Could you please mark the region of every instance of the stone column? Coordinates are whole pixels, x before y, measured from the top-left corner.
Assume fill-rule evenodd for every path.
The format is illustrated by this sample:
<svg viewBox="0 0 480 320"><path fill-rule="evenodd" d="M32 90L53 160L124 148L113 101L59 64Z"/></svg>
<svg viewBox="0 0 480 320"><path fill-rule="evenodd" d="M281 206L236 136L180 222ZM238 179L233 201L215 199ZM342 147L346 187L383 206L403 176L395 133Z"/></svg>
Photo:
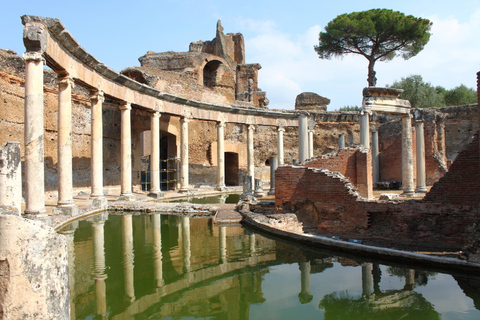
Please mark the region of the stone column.
<svg viewBox="0 0 480 320"><path fill-rule="evenodd" d="M298 127L299 133L298 131L299 141L299 162L302 163L307 159L308 155L308 146L307 142L308 142L307 132L308 128L308 120L307 113L303 112L299 114L298 123Z"/></svg>
<svg viewBox="0 0 480 320"><path fill-rule="evenodd" d="M155 212L152 216L152 222L153 226L152 230L153 234L153 245L154 253L153 251L154 269L155 279L157 283L155 286L160 287L164 285L163 274L163 263L162 250L161 227L161 215Z"/></svg>
<svg viewBox="0 0 480 320"><path fill-rule="evenodd" d="M221 191L226 191L225 182L225 154L224 139L224 135L225 123L222 121L217 123L217 185L216 190Z"/></svg>
<svg viewBox="0 0 480 320"><path fill-rule="evenodd" d="M360 115L360 145L364 147L365 148L370 149L370 139L369 134L370 136L369 129L369 114L366 112L362 111Z"/></svg>
<svg viewBox="0 0 480 320"><path fill-rule="evenodd" d="M314 154L314 130L308 130L308 157L309 159L313 158Z"/></svg>
<svg viewBox="0 0 480 320"><path fill-rule="evenodd" d="M95 216L91 222L92 230L93 254L95 287L95 294L97 310L97 314L104 316L108 315L107 314L106 297L106 291L105 280L107 279L107 275L105 273L105 261L104 238L104 224L108 216L105 214L102 214Z"/></svg>
<svg viewBox="0 0 480 320"><path fill-rule="evenodd" d="M309 302L313 299L313 295L311 295L310 288L310 278L311 266L310 261L305 261L307 262L299 262L299 268L301 272L301 291L298 295L300 303L304 304Z"/></svg>
<svg viewBox="0 0 480 320"><path fill-rule="evenodd" d="M159 198L164 196L160 189L160 118L161 114L156 111L151 114L151 146L150 167L151 187L148 196L154 198Z"/></svg>
<svg viewBox="0 0 480 320"><path fill-rule="evenodd" d="M132 163L131 156L132 158L131 147L131 103L125 103L120 106L121 114L121 194L118 200L127 201L134 201L135 198L132 192Z"/></svg>
<svg viewBox="0 0 480 320"><path fill-rule="evenodd" d="M416 167L417 171L416 180L416 188L415 193L427 193L426 184L426 176L425 155L425 151L424 128L424 122L422 121L415 122L416 140Z"/></svg>
<svg viewBox="0 0 480 320"><path fill-rule="evenodd" d="M125 293L129 301L131 302L135 301L134 286L134 262L133 241L133 237L132 214L126 214L121 217L122 230L123 252L124 273L125 289Z"/></svg>
<svg viewBox="0 0 480 320"><path fill-rule="evenodd" d="M340 151L341 150L345 148L345 134L340 134L338 141L338 145Z"/></svg>
<svg viewBox="0 0 480 320"><path fill-rule="evenodd" d="M275 171L278 167L277 161L277 157L273 156L274 157L270 157L270 191L269 189L268 195L275 195Z"/></svg>
<svg viewBox="0 0 480 320"><path fill-rule="evenodd" d="M411 196L414 194L413 171L413 149L412 136L411 117L409 113L408 115L402 116L402 175L403 191L403 195L407 196Z"/></svg>
<svg viewBox="0 0 480 320"><path fill-rule="evenodd" d="M284 164L284 140L283 135L285 131L286 130L282 127L279 127L278 130L277 152L278 154L278 165L280 166Z"/></svg>
<svg viewBox="0 0 480 320"><path fill-rule="evenodd" d="M102 112L104 99L104 95L102 91L96 91L91 94L91 170L91 194L90 198L86 203L100 208L105 208L108 206L108 202L103 193L103 117Z"/></svg>
<svg viewBox="0 0 480 320"><path fill-rule="evenodd" d="M24 119L25 173L24 177L25 185L25 214L33 218L44 220L48 220L45 207L45 193L44 182L45 178L44 171L44 109L43 86L43 70L44 60L41 53L35 52L26 52L23 57L26 63L25 70L25 96Z"/></svg>
<svg viewBox="0 0 480 320"><path fill-rule="evenodd" d="M380 176L379 155L378 133L378 132L373 130L372 135L372 157L373 177L373 182L374 184L380 181Z"/></svg>
<svg viewBox="0 0 480 320"><path fill-rule="evenodd" d="M248 164L248 168L247 175L251 177L251 181L252 189L255 184L254 183L254 178L255 174L254 169L254 134L255 128L252 124L248 126L247 141L247 148Z"/></svg>
<svg viewBox="0 0 480 320"><path fill-rule="evenodd" d="M58 104L58 139L57 143L58 163L58 206L54 211L56 213L60 213L68 215L78 215L78 207L74 204L73 197L72 166L72 109L71 96L72 86L74 85L72 77L59 77L57 82L59 87Z"/></svg>
<svg viewBox="0 0 480 320"><path fill-rule="evenodd" d="M180 121L181 127L181 157L180 162L181 160L180 180L181 186L179 192L189 192L189 154L188 123L191 120L183 116Z"/></svg>

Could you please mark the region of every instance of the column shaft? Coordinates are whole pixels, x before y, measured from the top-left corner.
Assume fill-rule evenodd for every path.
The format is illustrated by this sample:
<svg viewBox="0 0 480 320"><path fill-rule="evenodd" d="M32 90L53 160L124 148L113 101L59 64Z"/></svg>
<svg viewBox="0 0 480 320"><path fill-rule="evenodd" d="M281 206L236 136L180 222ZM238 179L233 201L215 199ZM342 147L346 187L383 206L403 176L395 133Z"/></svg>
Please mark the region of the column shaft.
<svg viewBox="0 0 480 320"><path fill-rule="evenodd" d="M299 133L298 131L299 141L299 162L302 163L307 159L308 155L308 143L307 145L308 140L307 136L308 124L308 119L306 114L302 113L299 116L298 123L298 127Z"/></svg>
<svg viewBox="0 0 480 320"><path fill-rule="evenodd" d="M43 67L44 61L41 53L35 53L25 52L24 57L26 63L25 70L25 94L24 123L25 167L25 199L26 205L25 210L25 214L31 214L40 217L46 216L45 204L44 171L44 109L43 86Z"/></svg>
<svg viewBox="0 0 480 320"><path fill-rule="evenodd" d="M58 78L59 91L58 100L58 139L57 143L58 169L58 207L74 207L73 196L72 173L72 120L72 113L71 92L74 80L68 77Z"/></svg>
<svg viewBox="0 0 480 320"><path fill-rule="evenodd" d="M184 117L180 119L181 129L181 157L180 162L181 160L180 181L181 185L180 192L189 192L189 151L188 124L191 119Z"/></svg>
<svg viewBox="0 0 480 320"><path fill-rule="evenodd" d="M126 103L120 107L121 113L121 193L120 200L125 200L130 201L134 200L132 192L132 183L131 142L131 107L130 103Z"/></svg>
<svg viewBox="0 0 480 320"><path fill-rule="evenodd" d="M345 147L345 134L340 134L338 141L339 150L344 149Z"/></svg>
<svg viewBox="0 0 480 320"><path fill-rule="evenodd" d="M367 112L363 112L360 116L360 145L368 149L370 148L370 142L369 121L369 115Z"/></svg>
<svg viewBox="0 0 480 320"><path fill-rule="evenodd" d="M222 191L226 190L225 185L225 154L224 139L224 135L225 123L220 121L217 125L217 181L217 190Z"/></svg>
<svg viewBox="0 0 480 320"><path fill-rule="evenodd" d="M254 170L254 134L255 128L252 124L248 126L247 141L247 149L248 165L248 169L247 173L251 178L251 183L253 189L254 183L254 179L255 175Z"/></svg>
<svg viewBox="0 0 480 320"><path fill-rule="evenodd" d="M402 117L402 174L403 190L403 194L407 196L414 194L413 171L413 153L412 134L411 121L411 117L408 113L408 115Z"/></svg>
<svg viewBox="0 0 480 320"><path fill-rule="evenodd" d="M313 130L309 130L308 133L308 158L313 158L314 154L314 132Z"/></svg>
<svg viewBox="0 0 480 320"><path fill-rule="evenodd" d="M415 192L420 193L427 193L426 184L426 177L425 156L425 152L424 129L424 123L419 121L415 123L416 135L416 161L417 177L416 182L417 186Z"/></svg>
<svg viewBox="0 0 480 320"><path fill-rule="evenodd" d="M380 177L379 156L379 150L378 137L378 133L379 132L376 131L372 132L372 157L373 177L373 182L374 184L380 181Z"/></svg>
<svg viewBox="0 0 480 320"><path fill-rule="evenodd" d="M280 166L284 164L284 140L283 135L285 131L286 130L282 127L279 127L278 130L277 150L278 156L278 165Z"/></svg>
<svg viewBox="0 0 480 320"><path fill-rule="evenodd" d="M164 196L160 189L160 116L161 116L159 112L155 112L151 114L151 143L150 170L151 183L149 195L151 197L158 198Z"/></svg>

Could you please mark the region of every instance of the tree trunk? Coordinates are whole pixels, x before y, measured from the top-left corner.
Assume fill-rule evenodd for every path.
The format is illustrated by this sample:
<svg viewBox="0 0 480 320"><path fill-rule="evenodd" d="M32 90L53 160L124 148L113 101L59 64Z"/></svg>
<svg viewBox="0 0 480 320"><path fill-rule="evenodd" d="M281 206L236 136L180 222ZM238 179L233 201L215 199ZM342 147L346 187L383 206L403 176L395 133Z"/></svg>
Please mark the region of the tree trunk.
<svg viewBox="0 0 480 320"><path fill-rule="evenodd" d="M369 59L368 72L368 79L367 79L369 88L370 87L375 87L377 78L375 77L376 73L374 70L375 59Z"/></svg>

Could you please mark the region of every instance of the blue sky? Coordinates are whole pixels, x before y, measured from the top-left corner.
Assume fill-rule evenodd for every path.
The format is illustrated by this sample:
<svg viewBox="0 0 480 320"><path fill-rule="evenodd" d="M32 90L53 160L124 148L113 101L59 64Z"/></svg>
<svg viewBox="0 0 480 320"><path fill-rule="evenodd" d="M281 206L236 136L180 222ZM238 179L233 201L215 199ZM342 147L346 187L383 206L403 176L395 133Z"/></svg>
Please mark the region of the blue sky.
<svg viewBox="0 0 480 320"><path fill-rule="evenodd" d="M367 85L367 60L359 56L346 56L342 59L320 60L312 47L318 43L318 34L326 24L340 14L377 8L387 8L416 16L430 19L433 23L431 40L421 53L407 61L397 58L389 62L377 62L377 86L383 86L413 74L420 74L427 82L450 89L461 84L476 88L476 74L480 69L480 0L428 0L378 1L370 0L306 1L300 0L284 2L267 0L219 1L209 0L197 1L191 0L83 1L16 0L2 2L0 16L0 48L10 49L23 54L21 15L26 14L59 18L82 46L99 60L118 71L126 67L139 65L138 58L148 51L188 51L189 42L214 39L217 20L221 20L225 33L243 33L246 43L246 63L261 63L262 67L259 73L259 87L267 92L271 109L293 109L296 95L309 90L332 100L327 110L334 110L347 105L360 105L362 88Z"/></svg>

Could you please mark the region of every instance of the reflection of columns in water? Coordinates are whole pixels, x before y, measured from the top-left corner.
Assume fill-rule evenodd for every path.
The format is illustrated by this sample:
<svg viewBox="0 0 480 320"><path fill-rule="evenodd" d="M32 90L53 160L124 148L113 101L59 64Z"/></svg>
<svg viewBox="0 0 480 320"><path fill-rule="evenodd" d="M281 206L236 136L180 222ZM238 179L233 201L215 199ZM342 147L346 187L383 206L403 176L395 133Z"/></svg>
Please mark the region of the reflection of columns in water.
<svg viewBox="0 0 480 320"><path fill-rule="evenodd" d="M75 306L74 302L75 294L75 256L74 237L75 231L78 227L78 221L75 221L68 224L68 229L64 228L58 233L63 234L66 238L67 245L68 259L69 285L70 301L70 312L72 320L76 318L75 311Z"/></svg>
<svg viewBox="0 0 480 320"><path fill-rule="evenodd" d="M310 290L310 278L311 266L310 261L305 261L307 262L299 262L299 268L301 272L301 292L298 294L299 300L302 304L310 302L313 298L313 295L311 295Z"/></svg>
<svg viewBox="0 0 480 320"><path fill-rule="evenodd" d="M225 263L227 262L227 258L226 231L226 227L224 226L220 226L219 229L219 241L220 255L220 259L221 263Z"/></svg>
<svg viewBox="0 0 480 320"><path fill-rule="evenodd" d="M219 197L219 203L221 204L225 204L226 202L227 197L228 199L228 194L221 194Z"/></svg>
<svg viewBox="0 0 480 320"><path fill-rule="evenodd" d="M153 255L154 263L154 271L155 279L157 283L157 287L160 287L164 285L163 275L162 252L161 228L161 215L157 213L152 214L152 219L153 229L152 227L153 235L153 247L154 251Z"/></svg>
<svg viewBox="0 0 480 320"><path fill-rule="evenodd" d="M255 233L251 232L249 232L248 236L249 240L249 244L251 256L252 255L256 252L256 244Z"/></svg>
<svg viewBox="0 0 480 320"><path fill-rule="evenodd" d="M123 215L121 220L122 224L123 257L125 289L125 293L129 301L131 302L135 301L134 284L134 263L133 240L133 236L132 215L130 214Z"/></svg>
<svg viewBox="0 0 480 320"><path fill-rule="evenodd" d="M372 263L365 263L363 264L362 265L362 293L363 297L370 297L372 293Z"/></svg>
<svg viewBox="0 0 480 320"><path fill-rule="evenodd" d="M415 270L411 269L406 269L405 272L405 287L403 288L410 290L414 289L415 285Z"/></svg>
<svg viewBox="0 0 480 320"><path fill-rule="evenodd" d="M189 272L191 271L191 252L190 231L190 219L187 217L182 217L182 244L184 263L184 271L188 273Z"/></svg>
<svg viewBox="0 0 480 320"><path fill-rule="evenodd" d="M104 223L107 217L105 214L101 214L94 217L92 223L92 238L94 254L94 266L95 288L95 293L97 309L97 314L105 317L107 312L106 307L106 290L105 281L107 277L105 273L105 261L104 238Z"/></svg>

